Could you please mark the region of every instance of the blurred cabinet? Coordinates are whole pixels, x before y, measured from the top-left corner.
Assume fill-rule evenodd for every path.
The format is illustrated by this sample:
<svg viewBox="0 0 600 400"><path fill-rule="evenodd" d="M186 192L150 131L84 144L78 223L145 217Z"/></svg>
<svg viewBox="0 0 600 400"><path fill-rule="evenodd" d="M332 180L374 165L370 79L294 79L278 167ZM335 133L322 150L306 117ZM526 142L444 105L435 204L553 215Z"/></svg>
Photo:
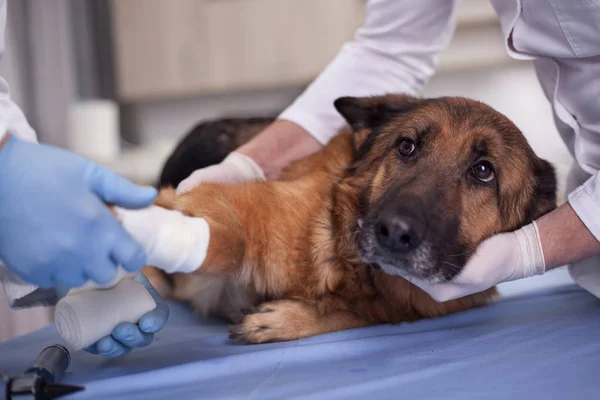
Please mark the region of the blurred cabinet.
<svg viewBox="0 0 600 400"><path fill-rule="evenodd" d="M364 21L366 0L111 0L114 66L118 102L128 103L121 111L124 132L143 145L126 150L118 161L109 165L111 169L139 183L154 183L165 159L182 133L200 120L227 115L261 115L273 113L290 103L301 88L317 76ZM509 60L495 13L489 1L475 0L461 0L458 4L456 33L448 49L441 55L438 69L443 72L460 70L479 71L483 68L502 66Z"/></svg>
<svg viewBox="0 0 600 400"><path fill-rule="evenodd" d="M117 91L120 101L134 102L246 90L256 90L304 85L311 81L335 56L344 42L352 38L354 31L364 20L366 0L112 0L113 35L116 60ZM494 10L488 1L474 0L461 0L457 12L457 30L450 47L440 58L440 69L463 69L497 65L508 60L504 46L504 42Z"/></svg>
<svg viewBox="0 0 600 400"><path fill-rule="evenodd" d="M355 30L364 20L364 0L118 0L113 0L113 34L116 57L117 88L120 99L126 101L137 101L249 89L259 89L306 84L318 74L336 54L344 42L352 37Z"/></svg>

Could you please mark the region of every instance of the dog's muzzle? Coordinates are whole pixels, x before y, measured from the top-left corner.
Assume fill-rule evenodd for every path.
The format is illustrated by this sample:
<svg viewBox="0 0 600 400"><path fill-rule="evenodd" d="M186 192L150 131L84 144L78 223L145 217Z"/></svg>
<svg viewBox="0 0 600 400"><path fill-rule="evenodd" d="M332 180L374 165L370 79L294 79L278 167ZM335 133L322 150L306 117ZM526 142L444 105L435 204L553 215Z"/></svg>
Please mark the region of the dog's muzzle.
<svg viewBox="0 0 600 400"><path fill-rule="evenodd" d="M436 279L441 272L433 246L438 240L439 232L430 225L431 213L420 196L404 192L396 192L389 196L385 196L367 217L362 225L359 247L360 254L364 261L379 265L387 274L396 275L408 274L423 279Z"/></svg>

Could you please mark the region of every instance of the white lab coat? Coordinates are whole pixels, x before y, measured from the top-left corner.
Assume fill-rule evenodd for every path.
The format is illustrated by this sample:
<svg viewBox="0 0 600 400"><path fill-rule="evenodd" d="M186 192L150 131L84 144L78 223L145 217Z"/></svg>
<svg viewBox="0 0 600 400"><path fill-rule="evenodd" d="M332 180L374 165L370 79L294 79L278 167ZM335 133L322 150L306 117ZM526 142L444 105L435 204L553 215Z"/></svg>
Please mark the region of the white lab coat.
<svg viewBox="0 0 600 400"><path fill-rule="evenodd" d="M23 113L17 105L11 100L10 93L10 87L4 78L0 77L0 141L8 133L22 140L37 143L36 133L29 124ZM24 282L5 267L0 259L0 282L2 282L4 289L11 307L15 306L15 301L23 300L20 306L26 307L36 305L53 305L56 301L56 296L53 290L42 290L33 285ZM0 60L5 50L5 31L7 15L7 4L5 0L0 0ZM1 187L0 190L6 190Z"/></svg>
<svg viewBox="0 0 600 400"><path fill-rule="evenodd" d="M600 100L600 0L491 0L500 21L508 54L515 59L532 60L540 83L547 98L551 102L555 121L560 134L577 163L568 181L568 201L581 220L596 238L600 240ZM335 99L342 96L373 95L394 92L419 93L435 70L438 55L447 47L454 29L455 0L368 0L367 5L367 17L364 26L357 31L354 41L345 44L340 53L296 101L281 114L280 118L292 121L303 127L322 143L326 143L345 123L332 104ZM583 287L600 297L600 256L570 266L571 276Z"/></svg>
<svg viewBox="0 0 600 400"><path fill-rule="evenodd" d="M27 121L24 115L18 106L10 99L10 89L8 84L4 78L0 77L0 141L8 133L27 141L33 142L37 142L36 134ZM0 0L0 60L5 52L5 30L7 15L7 5L5 0Z"/></svg>

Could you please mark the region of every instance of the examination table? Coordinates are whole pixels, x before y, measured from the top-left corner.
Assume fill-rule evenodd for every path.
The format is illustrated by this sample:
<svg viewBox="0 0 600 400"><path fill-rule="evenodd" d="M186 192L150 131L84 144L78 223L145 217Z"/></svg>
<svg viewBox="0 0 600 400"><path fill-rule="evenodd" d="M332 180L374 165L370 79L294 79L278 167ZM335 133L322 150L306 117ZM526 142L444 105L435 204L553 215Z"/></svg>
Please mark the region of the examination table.
<svg viewBox="0 0 600 400"><path fill-rule="evenodd" d="M227 324L217 320L199 320L184 306L172 302L170 320L151 346L136 350L121 359L108 359L82 352L74 352L71 366L62 383L85 385L85 390L65 399L358 399L574 399L600 399L600 377L594 367L600 365L600 301L574 284L564 269L541 276L499 286L503 297L492 305L445 317L397 325L383 325L333 333L296 341L261 345L238 345L228 339ZM0 344L0 373L20 374L47 344L62 343L54 327L50 327Z"/></svg>

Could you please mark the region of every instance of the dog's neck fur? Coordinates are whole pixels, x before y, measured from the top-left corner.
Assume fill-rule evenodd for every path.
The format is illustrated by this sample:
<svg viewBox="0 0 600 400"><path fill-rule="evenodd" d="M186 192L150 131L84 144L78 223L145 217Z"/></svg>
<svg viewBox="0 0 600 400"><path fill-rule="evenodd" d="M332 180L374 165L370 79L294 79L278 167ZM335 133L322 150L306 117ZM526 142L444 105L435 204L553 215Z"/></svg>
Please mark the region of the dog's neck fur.
<svg viewBox="0 0 600 400"><path fill-rule="evenodd" d="M353 163L354 149L351 135L343 133L336 137L325 150L328 154L321 158L327 160L328 190L324 191L329 195L324 200L326 207L320 208L314 218L318 223L312 224L309 234L312 252L311 257L314 262L314 267L318 269L325 278L322 286L316 290L327 292L338 292L346 286L342 278L348 276L348 270L353 270L353 280L361 282L361 292L367 291L370 296L377 295L373 283L373 270L360 258L356 241L359 230L358 219L360 212L360 205L356 191L352 189L353 179L347 179L347 169ZM366 293L346 294L350 296L364 296ZM324 172L320 168L318 173Z"/></svg>

